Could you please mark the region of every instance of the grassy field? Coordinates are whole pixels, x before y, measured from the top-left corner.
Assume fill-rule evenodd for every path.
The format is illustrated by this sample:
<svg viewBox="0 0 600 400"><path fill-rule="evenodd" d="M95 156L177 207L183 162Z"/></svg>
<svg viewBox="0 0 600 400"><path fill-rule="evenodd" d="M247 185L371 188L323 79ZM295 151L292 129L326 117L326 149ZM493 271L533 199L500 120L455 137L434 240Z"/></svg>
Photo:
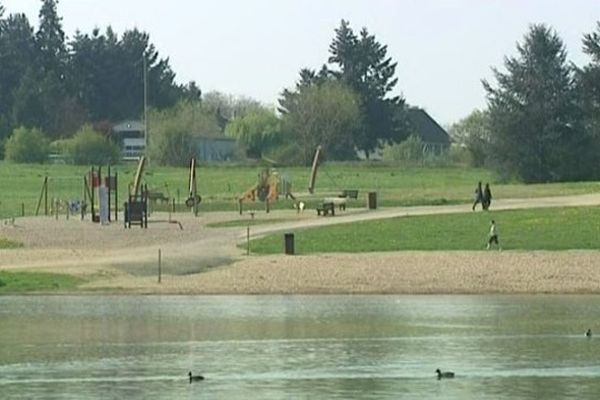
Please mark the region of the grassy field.
<svg viewBox="0 0 600 400"><path fill-rule="evenodd" d="M313 207L325 197L338 194L344 189L359 189L359 199L350 201L349 206L364 207L367 192L378 191L378 202L380 206L453 204L471 201L473 191L477 181L490 182L494 196L498 198L519 198L588 193L600 191L600 182L533 185L523 185L516 183L501 184L489 170L453 167L434 168L400 167L371 163L326 163L319 169L315 195L307 195L309 168L282 168L277 171L292 182L294 193L306 202L308 207ZM49 197L64 200L83 199L83 176L90 170L85 167L62 165L16 165L0 161L0 218L21 215L23 206L26 215L34 215L45 175L50 177ZM202 196L201 211L237 211L237 197L256 183L261 166L223 166L199 166L197 172L199 191ZM177 201L177 211L187 210L183 204L187 198L188 170L184 168L156 167L150 164L146 170L144 178L150 189L161 192ZM119 174L120 205L126 196L128 186L133 179L136 164L127 164L113 167ZM272 209L292 207L291 201L282 200L272 205ZM262 203L248 204L247 208L263 208ZM154 210L166 209L167 205L155 205Z"/></svg>
<svg viewBox="0 0 600 400"><path fill-rule="evenodd" d="M406 217L392 219L353 223L295 231L295 246L298 254L333 252L360 252L418 250L485 250L490 220L495 219L498 227L501 246L506 250L557 250L580 249L600 249L600 207L574 207L566 208L479 212L460 214ZM250 242L252 252L262 254L274 254L283 252L283 235L277 234Z"/></svg>
<svg viewBox="0 0 600 400"><path fill-rule="evenodd" d="M32 292L47 292L73 290L84 281L71 276L59 274L39 273L25 273L0 271L0 294L16 294Z"/></svg>

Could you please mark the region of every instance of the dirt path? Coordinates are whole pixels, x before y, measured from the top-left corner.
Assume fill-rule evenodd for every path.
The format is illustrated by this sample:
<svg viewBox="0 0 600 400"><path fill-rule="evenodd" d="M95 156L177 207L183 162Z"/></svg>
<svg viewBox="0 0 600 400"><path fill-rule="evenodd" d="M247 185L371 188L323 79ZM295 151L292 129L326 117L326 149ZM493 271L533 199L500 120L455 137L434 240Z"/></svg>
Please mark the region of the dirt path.
<svg viewBox="0 0 600 400"><path fill-rule="evenodd" d="M497 278L492 286L481 284L481 276L496 271L498 278L509 264L515 268L510 271L518 276L520 272L525 282L548 281L528 272L527 265L539 266L536 270L543 274L545 266L553 265L556 277L563 279L559 264L571 268L568 271L573 278L568 283L558 284L555 281L552 287L571 292L594 292L600 278L573 281L578 267L589 277L590 267L596 267L600 261L599 252L566 253L536 252L532 259L531 253L506 252L490 258L483 252L397 252L397 253L323 254L324 255L287 257L283 256L247 256L236 246L246 239L246 228L209 228L206 224L240 218L237 213L207 213L197 219L190 215L176 215L184 230L178 224L168 223L165 216L153 216L153 219L165 217L164 221L152 223L147 230L136 228L129 230L119 224L100 226L79 220L56 220L52 218L19 218L14 225L0 225L0 236L25 243L25 249L0 250L0 269L61 272L87 277L91 281L86 288L144 293L402 293L413 292L478 292L503 287L510 292L526 291L523 286L499 282ZM313 209L297 215L293 210L256 215L256 218L286 219L288 221L251 227L251 237L300 229L341 223L427 214L470 212L470 205L385 208L369 212L363 209L353 209L332 218L316 217ZM493 204L494 210L528 208L600 205L600 194L496 201ZM162 251L162 268L165 276L161 285L156 284L158 249ZM461 276L460 281L451 279L459 265L472 265L474 269ZM491 266L480 258L490 259L495 264ZM483 272L480 270L483 264L489 267Z"/></svg>

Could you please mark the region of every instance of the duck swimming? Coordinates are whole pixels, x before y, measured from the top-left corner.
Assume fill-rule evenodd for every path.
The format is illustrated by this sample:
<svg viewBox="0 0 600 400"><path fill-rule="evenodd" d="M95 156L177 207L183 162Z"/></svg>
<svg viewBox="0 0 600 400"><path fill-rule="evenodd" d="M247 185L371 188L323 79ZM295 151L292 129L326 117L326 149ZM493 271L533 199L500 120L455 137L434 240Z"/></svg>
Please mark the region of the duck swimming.
<svg viewBox="0 0 600 400"><path fill-rule="evenodd" d="M197 381L204 380L204 377L201 375L193 375L191 371L189 371L188 376L189 376L189 380L190 384L194 381Z"/></svg>
<svg viewBox="0 0 600 400"><path fill-rule="evenodd" d="M454 378L455 376L454 372L448 372L450 371L444 372L440 371L440 369L436 369L437 377L438 379L447 378Z"/></svg>
<svg viewBox="0 0 600 400"><path fill-rule="evenodd" d="M592 334L591 329L588 329L585 334L586 337L591 338Z"/></svg>

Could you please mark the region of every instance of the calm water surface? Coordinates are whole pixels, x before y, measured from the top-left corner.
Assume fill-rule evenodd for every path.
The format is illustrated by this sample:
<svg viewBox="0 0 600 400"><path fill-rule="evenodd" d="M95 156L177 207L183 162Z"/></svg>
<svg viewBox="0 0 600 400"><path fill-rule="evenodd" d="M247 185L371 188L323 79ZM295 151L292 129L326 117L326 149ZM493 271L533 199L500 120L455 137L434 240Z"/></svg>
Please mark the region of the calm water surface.
<svg viewBox="0 0 600 400"><path fill-rule="evenodd" d="M600 397L600 297L584 296L194 296L34 297L0 297L0 399L427 399L594 399ZM458 376L452 380L435 380L435 368L453 370ZM186 374L191 370L206 377L205 381L189 385ZM599 334L589 340L582 335L588 327Z"/></svg>

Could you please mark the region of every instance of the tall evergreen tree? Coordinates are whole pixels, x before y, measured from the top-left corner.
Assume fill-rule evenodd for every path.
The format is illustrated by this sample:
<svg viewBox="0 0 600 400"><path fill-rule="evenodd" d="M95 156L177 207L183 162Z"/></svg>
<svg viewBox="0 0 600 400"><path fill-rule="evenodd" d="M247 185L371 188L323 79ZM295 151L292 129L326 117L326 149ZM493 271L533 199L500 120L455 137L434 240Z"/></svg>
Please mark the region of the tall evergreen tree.
<svg viewBox="0 0 600 400"><path fill-rule="evenodd" d="M579 118L574 88L573 70L567 63L567 55L562 41L552 29L543 25L532 25L522 44L517 45L518 57L507 57L505 61L506 74L493 69L497 84L497 88L484 81L483 83L487 93L490 117L492 159L501 172L519 175L525 182L537 182L558 181L583 178L587 172L582 167L580 150L585 149L586 143L578 122Z"/></svg>
<svg viewBox="0 0 600 400"><path fill-rule="evenodd" d="M579 89L585 114L585 120L586 130L588 134L593 136L597 142L600 142L600 22L597 22L596 31L585 35L583 41L583 50L591 59L590 63L580 70L578 76Z"/></svg>
<svg viewBox="0 0 600 400"><path fill-rule="evenodd" d="M39 52L39 62L44 73L52 73L60 76L64 74L67 61L67 52L65 40L65 35L62 26L62 19L58 14L57 10L58 0L42 0L42 5L39 14L39 28L36 34Z"/></svg>
<svg viewBox="0 0 600 400"><path fill-rule="evenodd" d="M600 164L600 22L597 22L595 31L585 35L583 39L583 50L591 59L590 63L578 71L577 77L578 91L580 102L583 112L583 121L584 131L587 139L590 143L587 149L587 161L590 178L600 178L600 171L597 166Z"/></svg>
<svg viewBox="0 0 600 400"><path fill-rule="evenodd" d="M150 42L149 35L136 29L126 31L120 38L110 27L103 33L96 29L91 35L78 32L70 43L71 53L70 65L78 96L94 121L105 120L115 121L142 117L144 101L144 76L146 74L149 106L161 109L173 106L183 94L183 89L174 83L175 76L167 59L160 59L157 51ZM144 64L148 70L144 73Z"/></svg>
<svg viewBox="0 0 600 400"><path fill-rule="evenodd" d="M0 35L0 114L7 122L11 122L11 117L14 100L14 93L19 86L24 75L28 68L35 64L36 50L33 29L28 20L25 14L14 14L2 21Z"/></svg>
<svg viewBox="0 0 600 400"><path fill-rule="evenodd" d="M42 121L39 127L52 138L56 138L73 133L73 130L79 128L71 122L74 109L72 105L74 101L71 97L67 85L67 68L68 56L62 23L57 11L58 0L41 0L42 5L39 14L39 27L36 33L37 57L36 69L31 71L37 74L37 84L32 87L24 86L19 92L29 96L38 96L41 100L43 112ZM21 110L21 115L27 115L31 111ZM27 118L37 118L32 115Z"/></svg>
<svg viewBox="0 0 600 400"><path fill-rule="evenodd" d="M379 145L380 141L389 142L399 141L405 138L408 132L404 100L401 96L388 96L399 80L395 77L396 64L387 54L387 46L379 43L373 35L369 34L367 29L363 28L358 37L353 31L347 21L342 20L339 28L335 30L336 35L330 46L330 54L329 63L337 66L337 70L329 70L332 75L356 91L360 99L363 118L362 130L356 138L355 144L359 149L364 150L367 155Z"/></svg>

